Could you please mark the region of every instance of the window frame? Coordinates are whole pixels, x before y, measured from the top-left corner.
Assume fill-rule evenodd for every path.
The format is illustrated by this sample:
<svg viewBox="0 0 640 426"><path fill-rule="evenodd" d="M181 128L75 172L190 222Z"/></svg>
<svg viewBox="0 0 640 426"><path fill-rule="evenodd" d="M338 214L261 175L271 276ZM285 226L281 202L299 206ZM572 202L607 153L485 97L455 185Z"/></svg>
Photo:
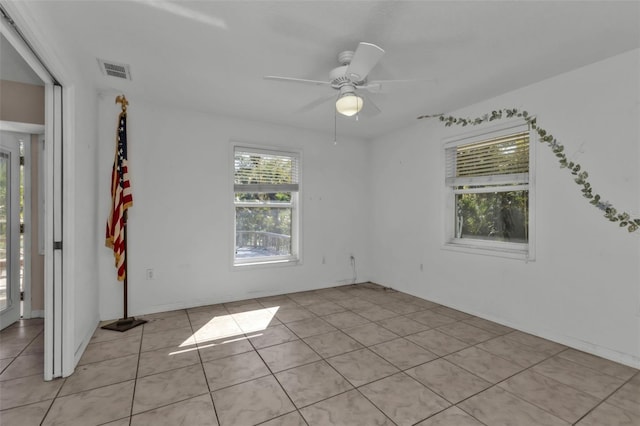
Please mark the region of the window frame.
<svg viewBox="0 0 640 426"><path fill-rule="evenodd" d="M233 269L255 267L287 266L301 264L301 224L302 160L302 154L301 150L288 147L281 147L252 144L232 141L230 145L230 174L232 227L231 265ZM291 192L291 202L282 202L272 203L236 202L235 196L236 192L268 192L263 189L252 191L246 187L239 191L235 190L235 157L236 151L245 151L258 154L268 154L291 157L296 160L298 177L297 190L295 190L295 184L282 184L289 187L286 192ZM247 258L243 259L236 258L237 224L236 207L291 208L291 254Z"/></svg>
<svg viewBox="0 0 640 426"><path fill-rule="evenodd" d="M442 153L444 197L444 228L442 248L446 250L483 255L531 261L535 260L535 198L535 166L537 135L525 120L516 119L491 126L483 126L482 128L442 139ZM528 132L529 136L529 160L528 183L515 185L498 185L502 182L497 181L495 186L474 190L473 193L500 192L528 189L528 243L518 243L467 238L456 238L455 229L456 194L470 192L469 190L459 190L446 181L447 150L458 146L479 143L514 134Z"/></svg>

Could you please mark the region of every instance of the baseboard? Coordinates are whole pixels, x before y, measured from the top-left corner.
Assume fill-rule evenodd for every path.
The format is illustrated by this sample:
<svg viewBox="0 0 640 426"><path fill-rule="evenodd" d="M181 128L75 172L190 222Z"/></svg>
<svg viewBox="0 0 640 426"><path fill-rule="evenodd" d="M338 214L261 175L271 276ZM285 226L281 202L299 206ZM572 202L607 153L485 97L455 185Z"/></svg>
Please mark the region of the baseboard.
<svg viewBox="0 0 640 426"><path fill-rule="evenodd" d="M29 318L33 319L34 318L44 318L44 310L32 310Z"/></svg>
<svg viewBox="0 0 640 426"><path fill-rule="evenodd" d="M640 357L621 352L569 336L556 334L548 330L535 330L517 323L506 320L502 318L496 318L489 315L471 310L445 302L429 298L431 299L425 299L478 317L490 321L542 338L597 356L634 368L640 369ZM424 298L425 297L408 293L416 297Z"/></svg>
<svg viewBox="0 0 640 426"><path fill-rule="evenodd" d="M63 371L63 377L66 377L70 375L74 372L77 365L92 337L96 329L100 322L97 317L94 320L95 326L89 328L85 336L76 349L74 353L74 360L73 369L70 371Z"/></svg>
<svg viewBox="0 0 640 426"><path fill-rule="evenodd" d="M548 330L535 330L517 323L501 319L493 318L485 314L471 311L463 308L449 305L444 305L496 323L545 339L597 356L622 364L638 369L640 369L640 358L604 347L569 336L563 335L558 335Z"/></svg>
<svg viewBox="0 0 640 426"><path fill-rule="evenodd" d="M332 283L322 284L314 288L300 289L278 289L270 291L250 291L242 295L227 295L223 297L218 297L214 299L207 299L184 301L168 304L148 306L129 314L133 316L138 316L183 309L188 309L203 306L234 302L242 300L268 297L300 292L319 290L342 286L351 284L351 279L348 284L336 283ZM120 318L117 314L111 313L107 313L101 316L107 316L107 318L101 318L102 321L108 321Z"/></svg>

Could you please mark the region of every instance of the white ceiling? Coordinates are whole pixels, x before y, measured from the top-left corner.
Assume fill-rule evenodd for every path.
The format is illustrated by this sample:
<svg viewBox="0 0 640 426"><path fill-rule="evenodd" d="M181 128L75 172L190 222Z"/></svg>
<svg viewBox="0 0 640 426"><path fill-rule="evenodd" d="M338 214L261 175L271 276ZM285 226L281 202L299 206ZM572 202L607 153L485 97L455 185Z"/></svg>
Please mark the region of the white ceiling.
<svg viewBox="0 0 640 426"><path fill-rule="evenodd" d="M303 114L296 110L330 91L326 88L263 80L263 75L277 75L327 81L329 71L336 66L339 51L355 49L359 41L375 43L387 51L369 79L434 79L413 84L384 86L385 93L370 96L383 112L372 119L338 118L338 132L368 138L414 123L418 115L450 111L594 62L640 46L640 2L522 1L415 1L160 1L142 0L120 1L30 1L26 7L32 19L63 49L74 54L83 71L99 90L124 92L135 107L135 99L194 110L311 129L333 134L334 113L331 102ZM130 64L133 81L123 81L101 74L96 58Z"/></svg>

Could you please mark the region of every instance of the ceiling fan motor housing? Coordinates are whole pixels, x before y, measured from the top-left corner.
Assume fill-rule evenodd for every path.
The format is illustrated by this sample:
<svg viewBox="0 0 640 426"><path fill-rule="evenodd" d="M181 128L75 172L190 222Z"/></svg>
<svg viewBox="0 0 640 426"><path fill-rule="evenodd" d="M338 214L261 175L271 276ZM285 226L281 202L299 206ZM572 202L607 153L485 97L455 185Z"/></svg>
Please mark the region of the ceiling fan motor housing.
<svg viewBox="0 0 640 426"><path fill-rule="evenodd" d="M366 79L358 80L353 77L359 78L359 76L347 75L347 72L354 55L354 51L344 51L338 54L338 60L341 66L337 67L330 71L329 78L331 86L335 89L339 89L345 85L357 85L364 84Z"/></svg>
<svg viewBox="0 0 640 426"><path fill-rule="evenodd" d="M338 53L338 62L342 65L348 65L350 64L355 52L350 50Z"/></svg>

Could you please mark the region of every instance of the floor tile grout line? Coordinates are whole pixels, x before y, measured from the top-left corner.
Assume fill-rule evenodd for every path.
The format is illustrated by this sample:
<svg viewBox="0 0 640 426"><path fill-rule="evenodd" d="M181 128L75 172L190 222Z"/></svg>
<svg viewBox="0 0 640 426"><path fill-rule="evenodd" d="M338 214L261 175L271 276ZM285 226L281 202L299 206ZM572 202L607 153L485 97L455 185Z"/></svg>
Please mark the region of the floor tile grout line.
<svg viewBox="0 0 640 426"><path fill-rule="evenodd" d="M144 338L145 328L144 322L141 326L142 326L142 330L140 334L140 339L138 351L137 358L136 370L134 378L134 385L131 402L129 418L129 425L131 425L133 416L133 412L135 401L137 387L138 381L138 376L140 368L140 361L142 350L142 343Z"/></svg>
<svg viewBox="0 0 640 426"><path fill-rule="evenodd" d="M14 377L4 380L0 380L0 383L7 382L12 380L23 379L28 377L35 376L40 375L38 376L43 376L43 372L35 372L37 373L27 374L22 376Z"/></svg>
<svg viewBox="0 0 640 426"><path fill-rule="evenodd" d="M627 410L607 402L607 400L610 396L605 399L602 400L597 404L589 410L582 416L572 424L576 424L578 423L594 411L603 404L606 403L612 405L618 409L624 412L627 412Z"/></svg>
<svg viewBox="0 0 640 426"><path fill-rule="evenodd" d="M611 402L608 402L611 397L616 393L623 387L630 383L636 376L640 377L640 372L636 372L635 374L628 379L615 390L608 395L602 402L606 402L611 405L615 406L617 408L626 412L629 410L625 408L615 404Z"/></svg>
<svg viewBox="0 0 640 426"><path fill-rule="evenodd" d="M555 356L562 352L561 350L559 353L553 354L548 355L547 357L537 363L531 365L527 367L525 367L521 370L513 375L508 377L497 383L489 387L489 388L497 386L497 385L503 381L507 380L515 375L527 370L540 363L545 361L546 360ZM499 334L491 331L489 330L484 330L483 328L483 330L493 334L495 334L496 335L482 342L478 342L473 344L469 344L471 345L466 348L460 350L462 350L466 349L470 347L474 347L482 343L492 339L507 335L508 333ZM514 362L505 358L504 358L497 354L495 354L489 351L486 351L491 354L493 354L492 355L503 359L512 363ZM319 356L322 358L320 359L327 361L325 360L332 357L328 357L326 358L318 353ZM469 318L461 319L453 318L456 319L456 322L460 322L463 321ZM407 369L403 370L399 370L403 372L407 370ZM530 403L532 403L531 402L524 400L525 402ZM295 335L297 336L293 330L291 330L294 334ZM370 347L365 345L366 349ZM444 356L437 358L438 359L443 358ZM356 312L352 311L350 311L356 314L357 314ZM472 397L472 396L469 397L465 399L465 400ZM370 321L375 323L375 321L368 320ZM305 341L303 340L305 339L301 338L299 339ZM435 360L435 359L433 360L427 362L427 363ZM438 327L433 327L433 329L434 329ZM454 337L455 339L455 335L450 337ZM482 350L484 350L481 348L477 348ZM468 372L470 373L475 375L474 373ZM623 384L619 387L621 387L625 384ZM407 337L405 336L399 336L402 337ZM630 378L627 382L632 379ZM323 317L319 316L317 316L321 318ZM459 403L463 401L459 401L458 403ZM314 352L317 352L314 349ZM409 367L412 368L416 368L414 367ZM377 324L381 326L383 325ZM503 390L505 389L500 388ZM397 316L402 316L400 315L399 315ZM471 326L473 326L472 323ZM481 328L479 327L478 327L476 328ZM342 331L341 328L340 331ZM394 331L390 330L391 331L393 332ZM329 332L328 332L326 333L331 333ZM445 334L447 334L446 331ZM446 355L451 355L449 354L448 354ZM291 368L296 368L294 367L293 367ZM482 392L478 392L479 393L483 392L481 391ZM476 394L473 395L477 395L477 393ZM517 397L518 396L514 395L515 396ZM456 404L455 404L453 405L458 405ZM323 334L322 332L321 334ZM465 343L467 343L466 341ZM311 349L313 350L313 348ZM456 352L458 352L457 350ZM338 356L337 354L336 356ZM330 363L329 365L331 365ZM460 367L459 365L458 367ZM285 371L284 369L283 371ZM380 380L382 380L381 378ZM603 399L602 401L604 401ZM286 323L285 324L286 326ZM257 350L256 351L257 353ZM275 375L274 376L275 378Z"/></svg>
<svg viewBox="0 0 640 426"><path fill-rule="evenodd" d="M533 406L567 423L574 424L567 421L543 407L542 407L535 403L526 399L525 398L499 386L501 383L505 382L513 377L533 368L534 367L558 355L556 353L525 368L481 391L462 400L458 404L471 398L489 389L496 387L512 396ZM595 398L599 399L599 398L585 392L572 386L565 384L545 375L532 370L533 373L539 374L553 381L569 387L578 392L584 393ZM606 398L599 401L599 402L596 406L602 405ZM459 368L465 368L456 364ZM468 373L473 373L465 369ZM596 408L595 407L591 410L589 412Z"/></svg>
<svg viewBox="0 0 640 426"><path fill-rule="evenodd" d="M206 371L200 350L195 337L194 337L195 347L203 374L204 378L207 388L209 397L211 401L216 421L220 426L220 421L219 417L218 412L215 405L216 405L213 397L213 392L211 389ZM191 328L192 336L195 336L196 331L194 331L194 326L187 311L187 319Z"/></svg>
<svg viewBox="0 0 640 426"><path fill-rule="evenodd" d="M575 349L568 347L559 352L552 356L557 356L568 362L596 372L615 379L624 380L628 380L602 371L598 369L585 364L580 362L578 362L568 358L562 357L561 354ZM636 375L637 371L629 378L629 379ZM606 360L610 362L615 363L614 361ZM625 366L624 364L617 363L617 364ZM633 368L632 366L628 368ZM594 356L596 355L591 355Z"/></svg>
<svg viewBox="0 0 640 426"><path fill-rule="evenodd" d="M129 416L131 419L142 414L148 413L152 411L168 407L172 405L177 404L210 394L212 392L204 392L204 393L181 399L167 403L163 403L163 404L152 408L146 409L142 411ZM116 421L121 419L116 419L114 420L108 420L105 424Z"/></svg>
<svg viewBox="0 0 640 426"><path fill-rule="evenodd" d="M487 426L491 426L484 422L479 419L471 413L467 411L462 407L458 406L459 402L458 404L455 404L454 406L462 411L481 424ZM481 392L483 392L482 390Z"/></svg>
<svg viewBox="0 0 640 426"><path fill-rule="evenodd" d="M560 417L559 415L552 412L548 409L541 406L533 402L526 399L525 398L499 386L500 383L507 380L513 376L508 378L489 387L485 391L493 388L497 388L507 393L513 397L530 405L566 423L571 424L575 424ZM600 403L596 404L599 405Z"/></svg>
<svg viewBox="0 0 640 426"><path fill-rule="evenodd" d="M556 355L551 355L544 359L528 367L523 367L523 369L498 382L493 383L479 376L475 373L462 366L459 365L445 358L450 355L476 346L477 345L472 345L459 350L439 357L421 364L415 367L411 367L401 371L413 378L410 374L406 373L407 370L427 364L437 360L443 360L450 363L472 375L490 384L490 386L470 395L455 403L452 402L444 396L437 392L429 386L414 378L417 381L428 388L428 389L442 397L454 406L455 406L469 399L494 387L496 387L501 383L537 365ZM500 389L530 404L542 409L542 408L500 387ZM491 354L496 356L495 354Z"/></svg>
<svg viewBox="0 0 640 426"><path fill-rule="evenodd" d="M14 406L0 410L0 414L7 411L19 408L23 408L32 405L41 403L47 401L49 398L38 401L30 402L28 403ZM47 408L47 413L56 398L56 396L54 396L50 398L51 404L50 403L48 410ZM45 416L46 418L46 414L45 412Z"/></svg>
<svg viewBox="0 0 640 426"><path fill-rule="evenodd" d="M359 387L355 388L355 390L364 398L370 403L377 409L387 418L393 423L391 424L397 425L397 423L379 407L372 401L363 393L360 391ZM391 376L386 376L389 377ZM364 386L366 385L361 385Z"/></svg>
<svg viewBox="0 0 640 426"><path fill-rule="evenodd" d="M562 384L562 385L567 386L579 392L584 393L597 399L601 399L601 397L592 394L586 391L577 388L576 386L564 383L542 372L534 371L534 373L544 376L546 378ZM527 367L527 369L532 368L536 366L557 356L558 356L559 352L546 358L537 363ZM619 387L618 387L613 391L606 396L603 400L607 399L634 377L635 375L624 381ZM571 361L564 359L569 362L592 371L599 372L599 371ZM605 374L606 373L600 373L615 379L624 380L619 378Z"/></svg>
<svg viewBox="0 0 640 426"><path fill-rule="evenodd" d="M66 381L66 378L62 378L63 382L58 389L55 395L52 399L51 403L47 409L45 414L42 419L40 423L43 424L45 419L46 419L50 412L53 406L57 400L62 389ZM38 401L41 402L43 401Z"/></svg>
<svg viewBox="0 0 640 426"><path fill-rule="evenodd" d="M519 343L524 346L531 348L531 350L536 350L534 345L527 344L508 336L514 334L518 332L524 334L552 343L556 345L562 346L564 348L556 352L551 355L554 356L570 348L562 344L528 333L520 330L514 329L513 331L505 334L503 336L508 339Z"/></svg>
<svg viewBox="0 0 640 426"><path fill-rule="evenodd" d="M4 373L15 360L22 355L31 344L42 334L44 334L44 325L41 330L32 338L28 342L18 353L18 354L13 357L9 357L4 359L12 358L12 360L5 368L0 371L0 374Z"/></svg>
<svg viewBox="0 0 640 426"><path fill-rule="evenodd" d="M49 413L60 392L66 381L66 378L62 378L63 381L56 393L51 400L51 402L47 408L46 412L42 418L41 423L42 423ZM44 333L44 324L43 327L41 331L35 336L34 337L16 357L16 358L22 354L26 349L39 335ZM46 401L46 399L44 400L38 401L30 404L39 403ZM29 405L29 404L26 404L22 406ZM18 407L14 407L12 408L16 408Z"/></svg>
<svg viewBox="0 0 640 426"><path fill-rule="evenodd" d="M291 397L282 384L278 379L276 375L260 353L258 351L254 346L254 350L268 370L269 370L270 374L278 384L291 403L295 410L303 419L308 426L308 423ZM273 418L265 421L273 420ZM252 345L253 347L253 342L250 342ZM286 413L282 415L289 414L290 413ZM291 368L296 368L295 366ZM303 364L306 365L308 364ZM267 376L262 376L265 377Z"/></svg>
<svg viewBox="0 0 640 426"><path fill-rule="evenodd" d="M379 407L372 402L364 395L359 391L357 386L356 386L350 381L328 361L329 359L349 353L355 352L364 349L368 349L368 346L365 345L361 348L356 349L352 351L349 351L329 357L324 357L312 347L308 343L307 345L322 359L314 362L323 362L327 365L352 387L352 388L320 400L299 408L299 410L319 403L351 391L354 390L358 391L358 393L366 399L394 424L395 424ZM342 331L344 330L338 330L347 336L353 339L352 337L347 334ZM386 376L379 379L373 381L381 380L390 376ZM370 350L373 354L377 355L375 352ZM293 369L298 367L292 367ZM281 385L283 389L285 388ZM310 363L305 365L312 364ZM383 360L385 359L381 357ZM389 363L392 365L394 364ZM394 373L392 374L398 374ZM277 376L276 379L277 381ZM286 389L285 392L286 394ZM295 402L294 405L295 407Z"/></svg>
<svg viewBox="0 0 640 426"><path fill-rule="evenodd" d="M299 408L297 406L293 401L292 398L278 379L275 373L272 372L272 374L294 406L306 422L306 420L300 411L300 410L309 406L317 404L321 402L348 392L352 390L357 390L357 387L355 386L330 363L328 359L339 356L344 355L344 353L340 354L330 357L325 358L312 347L302 339L300 339L315 353L321 358L318 360L293 367L277 372L279 373L290 370L300 367L318 362L323 362L327 365L332 369L349 384L352 388L312 403ZM358 350L367 349L368 347L363 345L363 347L355 350L346 352L347 353L354 352ZM374 404L372 403L374 406L388 418L388 416ZM359 394L366 398L362 393L358 391ZM271 371L271 369L267 364L267 368ZM266 364L263 358L263 362ZM348 335L343 332L343 334ZM372 350L371 352L375 354ZM396 423L392 421L392 423Z"/></svg>
<svg viewBox="0 0 640 426"><path fill-rule="evenodd" d="M586 368L588 372L588 370L600 371L590 365L586 365L582 362L576 362L570 359L560 356L565 352L570 349L562 345L560 345L564 348L554 353L553 351L546 351L542 354L547 356L537 362L527 366L519 365L522 369L515 373L505 378L500 381L490 385L489 387L466 398L450 406L455 406L461 409L458 405L479 394L495 387L499 387L502 391L506 392L516 398L534 406L556 417L556 415L537 405L531 402L524 398L512 393L505 389L499 386L504 382L519 374L521 374L526 371L530 370L534 372L532 369L539 364L543 363L548 360L557 357L567 362ZM503 337L511 341L514 341L519 343L534 350L535 346L533 346L520 342L516 339L510 336L514 333L519 332L517 329L512 329L505 333L496 333L491 330L487 330L481 327L477 327L476 325L472 324L467 324L466 321L477 317L472 316L465 318L457 318L449 317L454 320L451 324L459 323L462 322L468 325L482 329L482 330L496 335L483 341L470 344L466 343L469 345L459 350L443 355L421 364L403 369L398 367L393 363L390 364L398 368L398 372L392 374L397 374L400 372L406 373L407 370L441 359L444 359L448 362L452 362L445 359L445 357L465 350L474 347L479 350L487 352L496 357L512 363L518 364L505 357L499 354L494 353L491 351L478 346L480 345L494 339ZM600 406L610 398L623 387L626 385L638 374L637 370L632 376L627 379L622 383L614 390L609 393L606 397L596 397L600 401L579 419L577 420L578 422L582 419L587 416L596 409ZM302 305L292 299L291 300L298 305L299 308L303 309L312 313L314 315L310 318L304 318L309 319L317 318L323 321L323 317L332 314L324 315L325 316L317 315L308 308L314 304L329 302L335 303L334 299L329 299L324 296L324 300L318 300L314 302ZM364 298L360 299L362 300L385 309L385 302L379 299L375 299L375 302L373 297L369 297L369 294L367 293ZM135 379L137 384L138 377L142 351L141 349L142 339L142 334L140 337L140 343L137 355L138 359L136 375ZM56 394L52 400L46 413L44 419L48 415L56 400L60 397L60 393L64 384L64 382L58 390ZM310 346L304 339L299 336L291 329L286 325L293 322L291 321L288 323L282 323L282 325L285 325L285 328L292 332L294 336L297 336L299 340L300 340L308 346ZM385 318L375 321L365 318L369 323L373 323L381 327L386 329L395 334L397 334L392 330L388 329L382 325L377 322L379 321L383 321L388 318ZM39 335L38 334L26 345L16 357L12 358L12 363L14 362L16 358L22 354L26 349ZM198 350L199 360L202 367L204 368L204 363L200 349L197 343L195 345L195 350ZM409 318L405 315L410 315L411 313L407 314L403 314L393 311L396 314L388 319L404 317ZM333 367L327 360L333 357L338 356L343 354L334 355L326 358L319 354L321 360ZM436 330L457 339L457 337L451 335L445 331L441 330L438 330L438 327L434 327L428 326L431 327L427 330ZM445 305L438 305L427 308L423 308L416 312L421 312L434 309ZM354 351L348 351L347 353L366 348L372 351L371 347L375 346L375 344L371 345L363 345L363 348L352 350ZM336 313L345 312L350 312L356 315L360 315L355 311L345 307L345 311L341 311ZM394 339L402 338L411 341L406 338L413 334L417 334L421 332L417 332L404 336L400 335ZM557 380L542 373L538 373L550 380L557 383ZM469 372L469 374L476 376L476 374L454 363L457 367ZM571 385L564 385L573 389L578 392L585 392ZM620 377L606 373L601 373L616 379L622 379ZM353 293L352 291L349 297L357 298L357 295L354 289ZM251 343L252 350L259 354L257 348ZM625 412L625 409L614 404L611 405ZM359 390L360 387L368 385L370 383L366 383L355 389L359 391L360 394L363 394ZM275 378L275 374L267 366L269 370L271 375ZM187 313L187 317L189 321L191 328L192 326L191 320ZM418 344L417 345L430 352L430 350ZM337 330L345 334L343 329L338 328ZM375 354L379 356L388 362L390 362L377 353ZM207 389L209 389L211 395L210 387L207 380ZM448 316L448 315L444 313L436 312L441 315ZM385 379L381 378L375 380L371 383ZM320 362L318 361L313 361L308 363L302 365L307 365L314 362ZM132 414L129 415L129 420L131 423ZM5 367L4 372L11 364L11 363ZM133 397L132 400L132 404L131 413L133 409ZM286 393L290 400L291 398L288 393L284 392ZM524 332L520 331L520 333L525 334L529 334ZM301 415L300 411L301 410L297 409L298 413ZM256 299L257 302L260 303L260 299ZM429 387L425 385L425 387L432 391ZM544 340L548 340L540 337L539 339ZM135 384L134 386L134 397L135 395ZM377 408L379 408L375 404L371 403ZM308 336L306 338L315 336L316 335ZM311 350L317 353L312 347ZM101 342L91 342L94 343L103 343ZM558 344L555 342L549 341L549 342ZM468 413L471 417L475 418L469 413ZM297 368L295 367L291 367L290 369ZM239 325L237 321L235 321L237 325ZM278 382L282 388L282 386L278 380ZM329 331L325 333L332 333ZM302 415L303 420L306 421ZM410 303L408 302L401 302L404 303ZM164 330L157 330L160 331L166 331ZM205 380L206 378L206 371L205 374ZM261 306L265 306L262 303ZM266 348L266 346L260 349ZM405 294L403 293L397 293L400 294ZM326 334L324 333L318 333L321 334ZM85 365L92 364L90 363ZM301 365L296 367L303 366ZM436 415L437 413L432 414ZM337 289L338 287L334 287ZM350 337L352 336L346 335ZM415 342L411 342L415 344ZM236 354L232 354L231 356ZM170 371L174 369L168 370ZM588 394L592 396L594 395ZM450 401L447 402L451 403Z"/></svg>
<svg viewBox="0 0 640 426"><path fill-rule="evenodd" d="M622 411L627 413L627 409L618 406L608 401L611 397L623 387L631 381L636 375L640 373L636 372L636 373L628 379L613 391L609 393L606 397L600 400L598 404L597 404L575 422L575 425L592 412L596 410L600 406L605 403L612 405ZM587 392L581 391L585 393Z"/></svg>

